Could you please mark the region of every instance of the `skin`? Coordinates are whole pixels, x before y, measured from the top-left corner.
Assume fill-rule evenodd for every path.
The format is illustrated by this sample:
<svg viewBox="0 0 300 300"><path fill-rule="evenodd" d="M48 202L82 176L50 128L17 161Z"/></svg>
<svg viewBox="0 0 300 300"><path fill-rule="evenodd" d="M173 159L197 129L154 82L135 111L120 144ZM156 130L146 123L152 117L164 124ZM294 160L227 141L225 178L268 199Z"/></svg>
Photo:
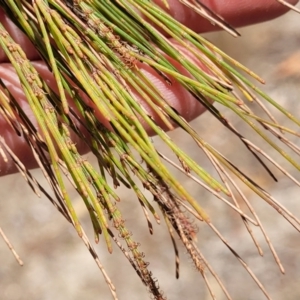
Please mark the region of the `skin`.
<svg viewBox="0 0 300 300"><path fill-rule="evenodd" d="M235 27L240 27L273 19L287 12L288 9L274 0L207 0L202 2L225 19ZM178 84L174 84L169 86L154 72L146 66L140 65L143 71L162 94L165 95L167 101L183 116L188 120L192 120L204 112L204 108L187 92ZM25 51L27 55L41 75L45 79L53 86L55 85L52 75L42 61L39 61L39 57L34 48L24 35L16 28L5 14L0 9L0 20L15 40ZM216 30L217 28L207 21L203 19L179 2L179 0L169 0L170 10L166 10L179 21L195 31L201 33ZM12 68L2 50L0 48L0 76L6 83L11 92L19 102L24 110L36 125L35 120L24 95L20 87L19 82ZM7 143L25 165L29 168L33 168L37 166L26 143L21 137L17 137L13 131L6 123L4 119L0 115L0 135L4 137ZM0 176L17 172L12 161L5 163L0 154ZM79 140L77 145L82 153L88 150L84 146ZM165 9L162 0L155 0L156 3ZM289 0L288 3L295 4L299 1L294 0ZM151 134L150 129L145 127L149 134ZM179 64L175 65L182 70ZM140 97L139 101L143 102Z"/></svg>

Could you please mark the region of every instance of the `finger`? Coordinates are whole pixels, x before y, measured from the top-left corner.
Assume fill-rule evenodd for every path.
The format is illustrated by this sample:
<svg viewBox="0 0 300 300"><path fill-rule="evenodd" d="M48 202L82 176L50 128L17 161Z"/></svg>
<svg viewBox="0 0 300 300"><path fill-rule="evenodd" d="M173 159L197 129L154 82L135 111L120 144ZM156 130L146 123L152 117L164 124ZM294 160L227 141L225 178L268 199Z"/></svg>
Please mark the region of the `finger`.
<svg viewBox="0 0 300 300"><path fill-rule="evenodd" d="M4 139L9 147L25 166L29 169L37 167L37 164L34 158L31 150L26 141L22 136L18 136L14 130L6 121L4 117L0 114L0 134ZM21 108L36 128L39 128L38 124L24 93L14 69L10 63L2 63L0 66L0 77L12 95L18 102ZM33 65L42 77L49 85L53 89L57 91L57 87L52 74L44 63L40 62L32 62ZM0 176L15 173L17 170L12 159L8 157L8 162L4 162L3 158L0 154ZM71 132L71 137L77 148L80 153L84 153L88 151L88 147L78 136ZM78 122L76 124L81 132L86 133L85 128ZM75 109L74 106L71 108Z"/></svg>
<svg viewBox="0 0 300 300"><path fill-rule="evenodd" d="M213 11L221 16L230 24L234 27L239 27L270 20L279 16L287 12L289 9L275 0L203 0L201 2ZM169 5L169 9L166 8L163 0L155 0L156 3L181 23L192 29L196 32L201 33L220 29L196 13L180 2L180 0L168 0ZM287 2L294 5L298 3L298 0L288 0Z"/></svg>
<svg viewBox="0 0 300 300"><path fill-rule="evenodd" d="M149 66L144 64L140 64L139 67L142 72L162 96L167 103L189 122L204 112L205 108L194 98L191 93L187 91L185 87L172 77L168 75L168 78L171 82L171 84L164 80L161 75L157 73L154 69ZM163 122L152 109L138 93L134 92L136 99L144 108L150 116L154 119L155 123L165 130L168 129ZM173 45L187 57L196 65L200 68L208 72L206 67L190 53L180 45L174 41L172 41ZM189 73L184 69L180 63L169 57L166 57L178 71L179 73L188 77L191 77ZM153 136L154 132L148 124L141 117L140 119L141 123L149 134Z"/></svg>
<svg viewBox="0 0 300 300"><path fill-rule="evenodd" d="M275 0L217 0L206 0L202 2L215 12L222 16L225 20L235 27L243 26L264 21L266 21L284 14L288 9L284 6ZM205 32L215 30L219 29L218 28L178 1L180 0L168 0L170 9L167 10L162 0L156 0L154 1L181 23L198 32ZM20 44L24 50L27 56L31 60L35 60L40 58L32 43L28 39L8 17L0 7L0 21L12 36L16 42ZM2 49L0 49L0 61L8 61L7 58ZM296 4L299 0L288 0L289 4Z"/></svg>
<svg viewBox="0 0 300 300"><path fill-rule="evenodd" d="M0 22L5 28L9 33L15 41L16 43L20 44L22 48L25 52L27 56L28 59L33 60L38 59L39 57L38 53L33 45L23 32L16 26L4 12L0 7ZM0 46L0 62L6 62L9 60L8 59L4 52L2 48Z"/></svg>
<svg viewBox="0 0 300 300"><path fill-rule="evenodd" d="M200 103L196 101L192 95L178 82L171 78L172 85L167 84L153 69L146 65L141 64L140 69L149 80L172 107L189 121L202 113L204 109ZM0 114L0 133L4 138L8 145L25 165L29 168L35 168L37 165L31 151L24 138L16 135L13 129L9 126L4 118ZM2 63L0 66L0 76L10 92L18 102L25 113L32 122L34 126L39 127L22 89L19 80L12 65L8 63ZM57 86L52 74L44 63L40 61L37 61L32 63L43 79L47 82L51 89L57 92ZM139 94L135 93L136 98L158 125L165 128L163 122L145 102ZM0 175L5 175L17 171L11 158L8 163L4 163L3 159L0 155ZM85 101L94 108L97 118L108 127L109 125L104 116L99 112L94 104L90 101L86 95L83 95ZM87 145L74 134L72 137L80 153L88 151ZM183 74L189 76L189 75L179 63L169 58L173 65ZM140 117L141 122L146 130L150 135L154 133L150 126ZM85 130L79 123L79 130ZM73 105L71 99L69 104ZM201 64L195 61L196 63Z"/></svg>

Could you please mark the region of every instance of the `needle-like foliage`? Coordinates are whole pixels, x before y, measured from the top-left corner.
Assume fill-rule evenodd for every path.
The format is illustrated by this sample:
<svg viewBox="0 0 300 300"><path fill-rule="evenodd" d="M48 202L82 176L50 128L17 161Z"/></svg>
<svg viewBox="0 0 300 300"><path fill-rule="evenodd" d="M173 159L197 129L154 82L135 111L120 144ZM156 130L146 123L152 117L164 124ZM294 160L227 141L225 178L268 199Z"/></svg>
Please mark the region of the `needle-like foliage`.
<svg viewBox="0 0 300 300"><path fill-rule="evenodd" d="M299 231L300 221L261 187L200 136L165 99L140 70L140 66L144 64L153 69L169 85L178 82L188 91L220 122L231 131L260 162L269 174L275 177L263 161L268 161L290 178L296 185L300 183L272 158L246 137L242 135L220 111L230 110L245 122L273 148L298 170L300 149L288 139L288 135L299 136L299 131L280 125L266 108L273 106L296 126L300 126L300 120L260 90L248 79L249 75L263 83L259 77L218 49L208 41L175 20L166 12L149 0L0 0L0 5L15 23L29 38L54 75L58 90L54 90L39 75L20 47L0 23L0 44L14 68L38 124L38 129L30 121L4 83L0 80L0 111L15 132L26 139L38 164L54 193L55 197L50 196L25 167L8 146L4 138L0 138L1 154L4 158L11 157L26 180L37 194L44 193L55 206L74 227L95 259L109 286L113 297L117 299L115 288L102 266L78 219L66 187L66 180L70 181L86 205L94 230L96 243L102 236L110 253L114 242L119 247L155 299L166 299L163 294L134 235L127 227L118 204L120 200L117 187L123 184L135 192L137 201L127 205L141 205L152 234L152 220L159 222L162 215L169 230L177 256L176 233L188 252L213 297L214 295L208 280L209 273L216 279L229 300L230 295L200 250L195 239L197 229L193 219L205 222L232 252L268 298L266 290L242 259L223 237L202 207L200 199L194 199L186 188L169 171L168 165L172 165L210 192L240 215L260 254L263 253L250 227L259 226L280 269L284 272L282 265L258 216L239 186L243 183L271 206ZM180 149L171 139L163 128L173 129L175 124L190 136L212 163L219 176L215 178ZM237 31L199 1L181 0L181 2L231 34L238 35ZM179 159L175 161L158 151L141 124L142 119ZM98 167L93 166L81 156L72 138L75 133L98 159ZM193 54L203 65L203 70L196 66L191 58L176 48L163 36L162 30ZM161 120L164 126L159 126L137 100L137 93ZM242 198L250 214L243 211L236 197ZM146 197L138 182L153 195L153 199ZM172 62L179 62L185 72L180 72ZM257 108L254 113L246 102L254 103ZM114 186L108 185L107 176L112 178ZM105 122L99 122L98 115L104 116ZM162 1L167 12L169 2ZM284 150L286 146L291 149L292 155Z"/></svg>

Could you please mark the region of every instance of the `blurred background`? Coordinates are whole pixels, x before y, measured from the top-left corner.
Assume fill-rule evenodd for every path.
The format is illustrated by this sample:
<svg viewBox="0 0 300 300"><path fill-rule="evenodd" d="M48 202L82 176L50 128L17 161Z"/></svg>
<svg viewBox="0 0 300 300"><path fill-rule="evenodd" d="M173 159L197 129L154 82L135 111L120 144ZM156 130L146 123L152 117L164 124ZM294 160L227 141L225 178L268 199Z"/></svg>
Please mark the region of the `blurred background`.
<svg viewBox="0 0 300 300"><path fill-rule="evenodd" d="M111 299L110 293L101 274L92 258L73 229L54 208L47 199L37 198L27 186L22 177L18 174L1 178L0 191L0 226L7 235L24 262L24 266L20 267L0 237L0 300L22 300ZM177 177L199 201L209 214L215 224L233 247L247 263L264 285L273 299L295 300L300 298L300 234L273 210L260 199L244 189L246 194L258 213L286 270L286 275L281 274L261 234L255 230L265 254L264 257L260 257L238 216L218 200L176 172ZM206 36L223 50L256 72L268 82L262 89L272 97L299 117L300 83L300 16L291 12L274 21L241 29L242 38L235 39L224 33L215 33ZM141 209L132 193L124 189L120 191L126 224L134 233L135 240L140 242L151 269L168 299L206 300L210 297L201 277L196 271L190 259L184 249L180 247L181 268L179 280L175 279L174 252L165 226L154 224L154 236L150 235ZM275 183L242 147L238 141L207 113L191 123L201 136L229 157L299 218L300 216L300 190L289 180L275 170L279 182ZM204 224L199 224L198 244L203 253L218 273L234 299L266 299L251 278L229 251ZM149 295L136 274L116 247L113 254L107 254L104 240L100 240L99 244L95 246L101 261L116 287L120 300L148 299ZM172 138L198 162L212 171L212 167L204 158L200 151L179 129L171 133ZM92 235L88 216L77 195L73 192L75 207L92 240ZM231 118L232 122L243 132L248 128L236 118ZM298 180L300 176L285 162L274 154L275 159L284 164ZM212 281L217 299L225 299L217 285ZM43 182L42 174L36 170L33 174ZM163 146L158 140L154 138L155 143L164 152ZM253 135L252 139L260 145L260 140ZM88 159L94 160L89 154ZM284 124L285 120L278 120Z"/></svg>

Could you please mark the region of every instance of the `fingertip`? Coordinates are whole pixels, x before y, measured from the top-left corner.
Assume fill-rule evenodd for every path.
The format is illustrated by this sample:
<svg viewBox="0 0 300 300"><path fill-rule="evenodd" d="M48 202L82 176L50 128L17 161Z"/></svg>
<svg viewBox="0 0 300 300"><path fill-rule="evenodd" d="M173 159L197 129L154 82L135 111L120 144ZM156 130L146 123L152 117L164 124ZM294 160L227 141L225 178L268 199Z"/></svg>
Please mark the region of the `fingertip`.
<svg viewBox="0 0 300 300"><path fill-rule="evenodd" d="M168 75L168 81L159 74L156 70L145 64L141 64L139 67L144 76L146 76L149 81L155 88L159 93L162 99L168 103L178 114L188 121L192 120L204 112L205 108L195 98L178 80ZM145 100L141 95L134 91L135 96L138 101L152 118L155 120L155 123L165 130L169 129L162 120ZM189 77L192 76L184 69L180 63L168 57L168 59L178 71L182 75ZM153 135L154 133L150 126L141 117L140 119L142 124L148 133L148 134ZM177 49L182 48L178 45L175 45ZM196 64L200 65L199 61L197 61Z"/></svg>
<svg viewBox="0 0 300 300"><path fill-rule="evenodd" d="M203 0L201 2L215 13L219 15L233 27L240 27L270 20L280 16L289 11L289 8L280 3L276 0L264 0L266 1L258 0L221 0L217 1L213 0ZM185 5L182 1L176 0L168 0L169 8L166 7L161 0L155 0L156 4L160 6L178 21L196 32L201 33L211 31L219 30L220 28L216 26ZM298 0L289 0L288 3L294 5L298 4Z"/></svg>

